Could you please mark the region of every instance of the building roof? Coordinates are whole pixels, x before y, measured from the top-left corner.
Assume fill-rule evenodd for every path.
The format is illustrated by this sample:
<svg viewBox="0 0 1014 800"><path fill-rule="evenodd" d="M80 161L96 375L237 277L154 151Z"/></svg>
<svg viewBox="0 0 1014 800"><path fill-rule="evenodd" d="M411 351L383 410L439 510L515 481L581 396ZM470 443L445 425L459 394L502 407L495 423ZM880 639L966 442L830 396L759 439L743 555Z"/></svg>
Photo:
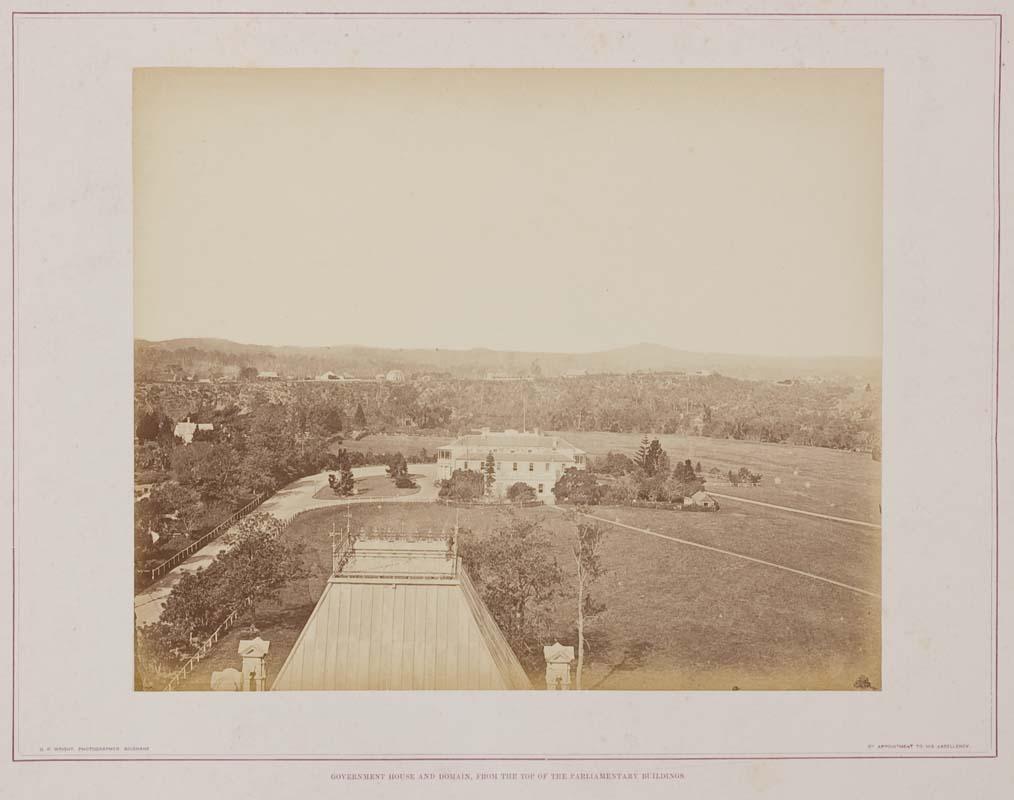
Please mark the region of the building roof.
<svg viewBox="0 0 1014 800"><path fill-rule="evenodd" d="M321 597L274 682L272 690L308 690L429 689L460 690L532 688L525 673L458 561L448 550L446 539L416 540L375 538L357 541L347 564L328 582Z"/></svg>
<svg viewBox="0 0 1014 800"><path fill-rule="evenodd" d="M174 436L179 437L186 444L192 443L195 431L199 430L206 431L214 430L214 423L195 423L187 421L183 421L175 423L174 432Z"/></svg>
<svg viewBox="0 0 1014 800"><path fill-rule="evenodd" d="M461 436L440 449L456 449L465 448L470 452L481 453L483 458L493 448L516 448L526 452L529 447L533 450L563 451L569 454L583 454L584 452L558 436L551 436L540 433L520 433L516 431L506 431L504 432L486 432Z"/></svg>
<svg viewBox="0 0 1014 800"><path fill-rule="evenodd" d="M549 451L534 449L531 453L526 450L503 452L494 452L494 457L497 462L515 462L519 463L540 462L573 464L575 460L575 454L582 451ZM484 462L490 451L490 447L485 448L467 449L454 448L452 459L471 462Z"/></svg>

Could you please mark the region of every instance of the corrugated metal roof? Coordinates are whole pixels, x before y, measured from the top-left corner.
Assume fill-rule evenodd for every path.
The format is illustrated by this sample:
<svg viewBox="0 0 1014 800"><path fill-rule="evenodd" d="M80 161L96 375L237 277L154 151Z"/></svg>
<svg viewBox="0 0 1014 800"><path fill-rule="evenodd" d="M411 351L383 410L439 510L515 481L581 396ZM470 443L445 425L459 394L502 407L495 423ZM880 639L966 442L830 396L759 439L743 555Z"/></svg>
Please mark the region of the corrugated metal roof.
<svg viewBox="0 0 1014 800"><path fill-rule="evenodd" d="M273 690L425 690L531 689L530 683L515 656L465 574L448 554L446 542L412 543L357 541L353 557L337 577L332 577L272 686Z"/></svg>

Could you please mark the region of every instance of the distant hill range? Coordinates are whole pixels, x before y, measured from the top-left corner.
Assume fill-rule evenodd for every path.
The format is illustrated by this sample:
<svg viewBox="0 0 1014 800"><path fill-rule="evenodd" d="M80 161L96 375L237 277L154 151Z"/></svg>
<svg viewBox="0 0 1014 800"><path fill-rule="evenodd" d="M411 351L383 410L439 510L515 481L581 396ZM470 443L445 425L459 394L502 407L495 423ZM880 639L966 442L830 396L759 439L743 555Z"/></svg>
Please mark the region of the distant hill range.
<svg viewBox="0 0 1014 800"><path fill-rule="evenodd" d="M135 375L140 379L157 379L173 368L198 377L227 374L245 366L275 372L281 376L308 377L331 371L368 379L391 370L402 370L406 375L441 374L457 378L484 378L490 373L521 377L533 376L556 377L571 371L622 374L636 372L714 372L737 378L775 380L798 378L855 378L880 382L881 359L858 357L797 358L690 352L650 343L597 352L571 353L497 351L483 348L464 350L440 349L398 349L348 345L321 347L277 346L242 344L220 339L190 338L159 341L135 340Z"/></svg>

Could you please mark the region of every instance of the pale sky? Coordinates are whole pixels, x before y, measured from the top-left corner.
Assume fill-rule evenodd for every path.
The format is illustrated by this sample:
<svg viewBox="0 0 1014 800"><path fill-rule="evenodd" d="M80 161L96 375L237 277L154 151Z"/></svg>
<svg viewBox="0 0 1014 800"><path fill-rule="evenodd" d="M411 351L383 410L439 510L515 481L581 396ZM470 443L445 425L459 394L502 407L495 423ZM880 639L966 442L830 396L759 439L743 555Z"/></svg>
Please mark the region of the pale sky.
<svg viewBox="0 0 1014 800"><path fill-rule="evenodd" d="M584 352L650 342L696 351L798 356L881 354L882 192L882 73L878 70L214 70L146 69L134 72L135 333L138 338L217 337L258 344L468 348Z"/></svg>

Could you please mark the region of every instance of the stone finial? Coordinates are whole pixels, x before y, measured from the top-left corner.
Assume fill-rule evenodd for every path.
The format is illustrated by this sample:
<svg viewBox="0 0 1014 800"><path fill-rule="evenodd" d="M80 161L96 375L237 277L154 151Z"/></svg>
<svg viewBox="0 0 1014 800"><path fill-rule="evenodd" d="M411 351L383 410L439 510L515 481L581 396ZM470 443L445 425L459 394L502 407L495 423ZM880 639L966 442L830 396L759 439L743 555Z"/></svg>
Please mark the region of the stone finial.
<svg viewBox="0 0 1014 800"><path fill-rule="evenodd" d="M242 658L242 691L261 691L265 690L266 674L265 662L271 643L259 637L251 640L243 640L239 642L238 653Z"/></svg>
<svg viewBox="0 0 1014 800"><path fill-rule="evenodd" d="M544 646L544 655L546 662L546 685L548 690L566 690L570 688L570 666L575 657L573 646L564 646L557 641L552 645Z"/></svg>

